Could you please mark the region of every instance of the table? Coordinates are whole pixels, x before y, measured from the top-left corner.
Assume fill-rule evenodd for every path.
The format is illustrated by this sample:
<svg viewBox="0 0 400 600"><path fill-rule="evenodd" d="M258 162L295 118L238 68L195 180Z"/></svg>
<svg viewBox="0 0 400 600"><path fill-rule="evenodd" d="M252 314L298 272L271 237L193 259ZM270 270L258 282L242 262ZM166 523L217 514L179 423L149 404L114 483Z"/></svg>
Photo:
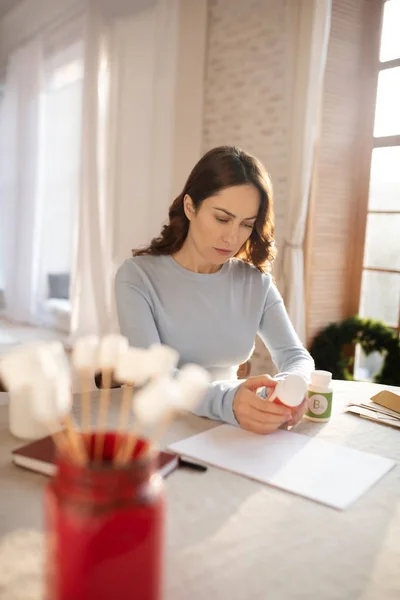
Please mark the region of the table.
<svg viewBox="0 0 400 600"><path fill-rule="evenodd" d="M166 481L168 504L167 535L168 533L166 600L319 600L400 600L400 466L396 467L347 511L341 512L230 473L211 468L205 474L183 470L175 473ZM3 393L0 409L0 544L8 542L10 533L22 529L26 531L17 542L39 544L42 535L27 532L40 532L42 528L42 492L46 480L43 476L21 470L10 464L10 450L20 444L8 433L6 397ZM398 430L343 413L343 409L348 401L366 400L384 387L370 383L334 381L334 415L327 425L304 422L296 427L297 432L384 456L400 461L400 435ZM167 444L212 427L219 424L188 414L175 422L162 443ZM24 560L20 557L21 578L32 576ZM0 598L8 600L6 590L1 588L1 567L0 563ZM24 593L23 600L40 600ZM113 394L113 402L117 400L118 389Z"/></svg>

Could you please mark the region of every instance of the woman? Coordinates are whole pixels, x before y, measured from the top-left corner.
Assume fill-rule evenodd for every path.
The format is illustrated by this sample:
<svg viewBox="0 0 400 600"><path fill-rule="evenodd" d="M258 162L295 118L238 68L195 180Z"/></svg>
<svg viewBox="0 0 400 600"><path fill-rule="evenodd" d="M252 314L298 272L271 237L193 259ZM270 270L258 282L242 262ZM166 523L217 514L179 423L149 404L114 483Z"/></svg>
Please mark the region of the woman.
<svg viewBox="0 0 400 600"><path fill-rule="evenodd" d="M300 420L305 410L305 402L293 415L283 406L267 402L254 393L260 386L273 387L277 384L270 376L252 377L243 382L235 380L237 367L251 355L257 332L270 351L281 377L290 372L297 372L308 378L314 366L312 358L301 344L291 324L279 294L268 271L275 255L272 190L269 176L260 162L237 147L224 146L208 151L192 170L182 192L170 206L168 223L148 247L133 251L133 257L123 263L116 276L116 301L121 332L133 346L146 347L153 343L163 343L177 349L182 363L193 362L203 366L210 372L214 381L195 414L224 421L258 433L270 433L285 424L294 424Z"/></svg>

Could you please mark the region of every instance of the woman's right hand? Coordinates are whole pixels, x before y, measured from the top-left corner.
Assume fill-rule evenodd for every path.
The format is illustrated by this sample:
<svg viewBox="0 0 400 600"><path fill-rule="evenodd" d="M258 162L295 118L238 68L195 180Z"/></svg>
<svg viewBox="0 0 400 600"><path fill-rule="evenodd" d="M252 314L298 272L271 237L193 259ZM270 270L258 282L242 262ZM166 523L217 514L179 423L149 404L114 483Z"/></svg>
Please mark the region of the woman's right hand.
<svg viewBox="0 0 400 600"><path fill-rule="evenodd" d="M282 405L261 398L256 394L256 390L261 387L274 388L278 383L266 374L261 376L251 377L244 381L238 388L234 397L233 404L233 411L236 419L242 428L255 433L262 434L272 433L292 418L290 409Z"/></svg>

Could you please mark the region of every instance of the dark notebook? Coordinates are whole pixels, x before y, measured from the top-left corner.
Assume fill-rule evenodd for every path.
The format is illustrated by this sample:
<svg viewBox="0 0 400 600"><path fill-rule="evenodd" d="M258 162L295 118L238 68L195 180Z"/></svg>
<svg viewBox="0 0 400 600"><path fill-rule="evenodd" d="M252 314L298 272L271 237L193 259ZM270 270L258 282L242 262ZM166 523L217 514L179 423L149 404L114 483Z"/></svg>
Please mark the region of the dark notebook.
<svg viewBox="0 0 400 600"><path fill-rule="evenodd" d="M28 443L12 452L12 459L15 464L21 467L50 476L54 475L56 471L56 467L54 463L55 457L55 445L51 436L48 436L32 442ZM159 471L164 478L179 466L179 457L173 453L165 452L160 452L159 457Z"/></svg>

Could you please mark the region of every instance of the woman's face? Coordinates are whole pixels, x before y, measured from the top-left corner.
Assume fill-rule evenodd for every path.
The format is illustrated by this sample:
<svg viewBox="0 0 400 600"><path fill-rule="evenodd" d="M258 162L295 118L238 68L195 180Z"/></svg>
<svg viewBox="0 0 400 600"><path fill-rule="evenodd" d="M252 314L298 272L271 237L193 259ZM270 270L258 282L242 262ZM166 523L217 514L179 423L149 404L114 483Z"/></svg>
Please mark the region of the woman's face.
<svg viewBox="0 0 400 600"><path fill-rule="evenodd" d="M184 202L186 215L190 221L188 239L205 262L213 264L222 264L237 253L250 236L258 213L260 202L260 194L256 187L250 184L226 188L218 194L205 199L196 214L190 196L185 196Z"/></svg>

